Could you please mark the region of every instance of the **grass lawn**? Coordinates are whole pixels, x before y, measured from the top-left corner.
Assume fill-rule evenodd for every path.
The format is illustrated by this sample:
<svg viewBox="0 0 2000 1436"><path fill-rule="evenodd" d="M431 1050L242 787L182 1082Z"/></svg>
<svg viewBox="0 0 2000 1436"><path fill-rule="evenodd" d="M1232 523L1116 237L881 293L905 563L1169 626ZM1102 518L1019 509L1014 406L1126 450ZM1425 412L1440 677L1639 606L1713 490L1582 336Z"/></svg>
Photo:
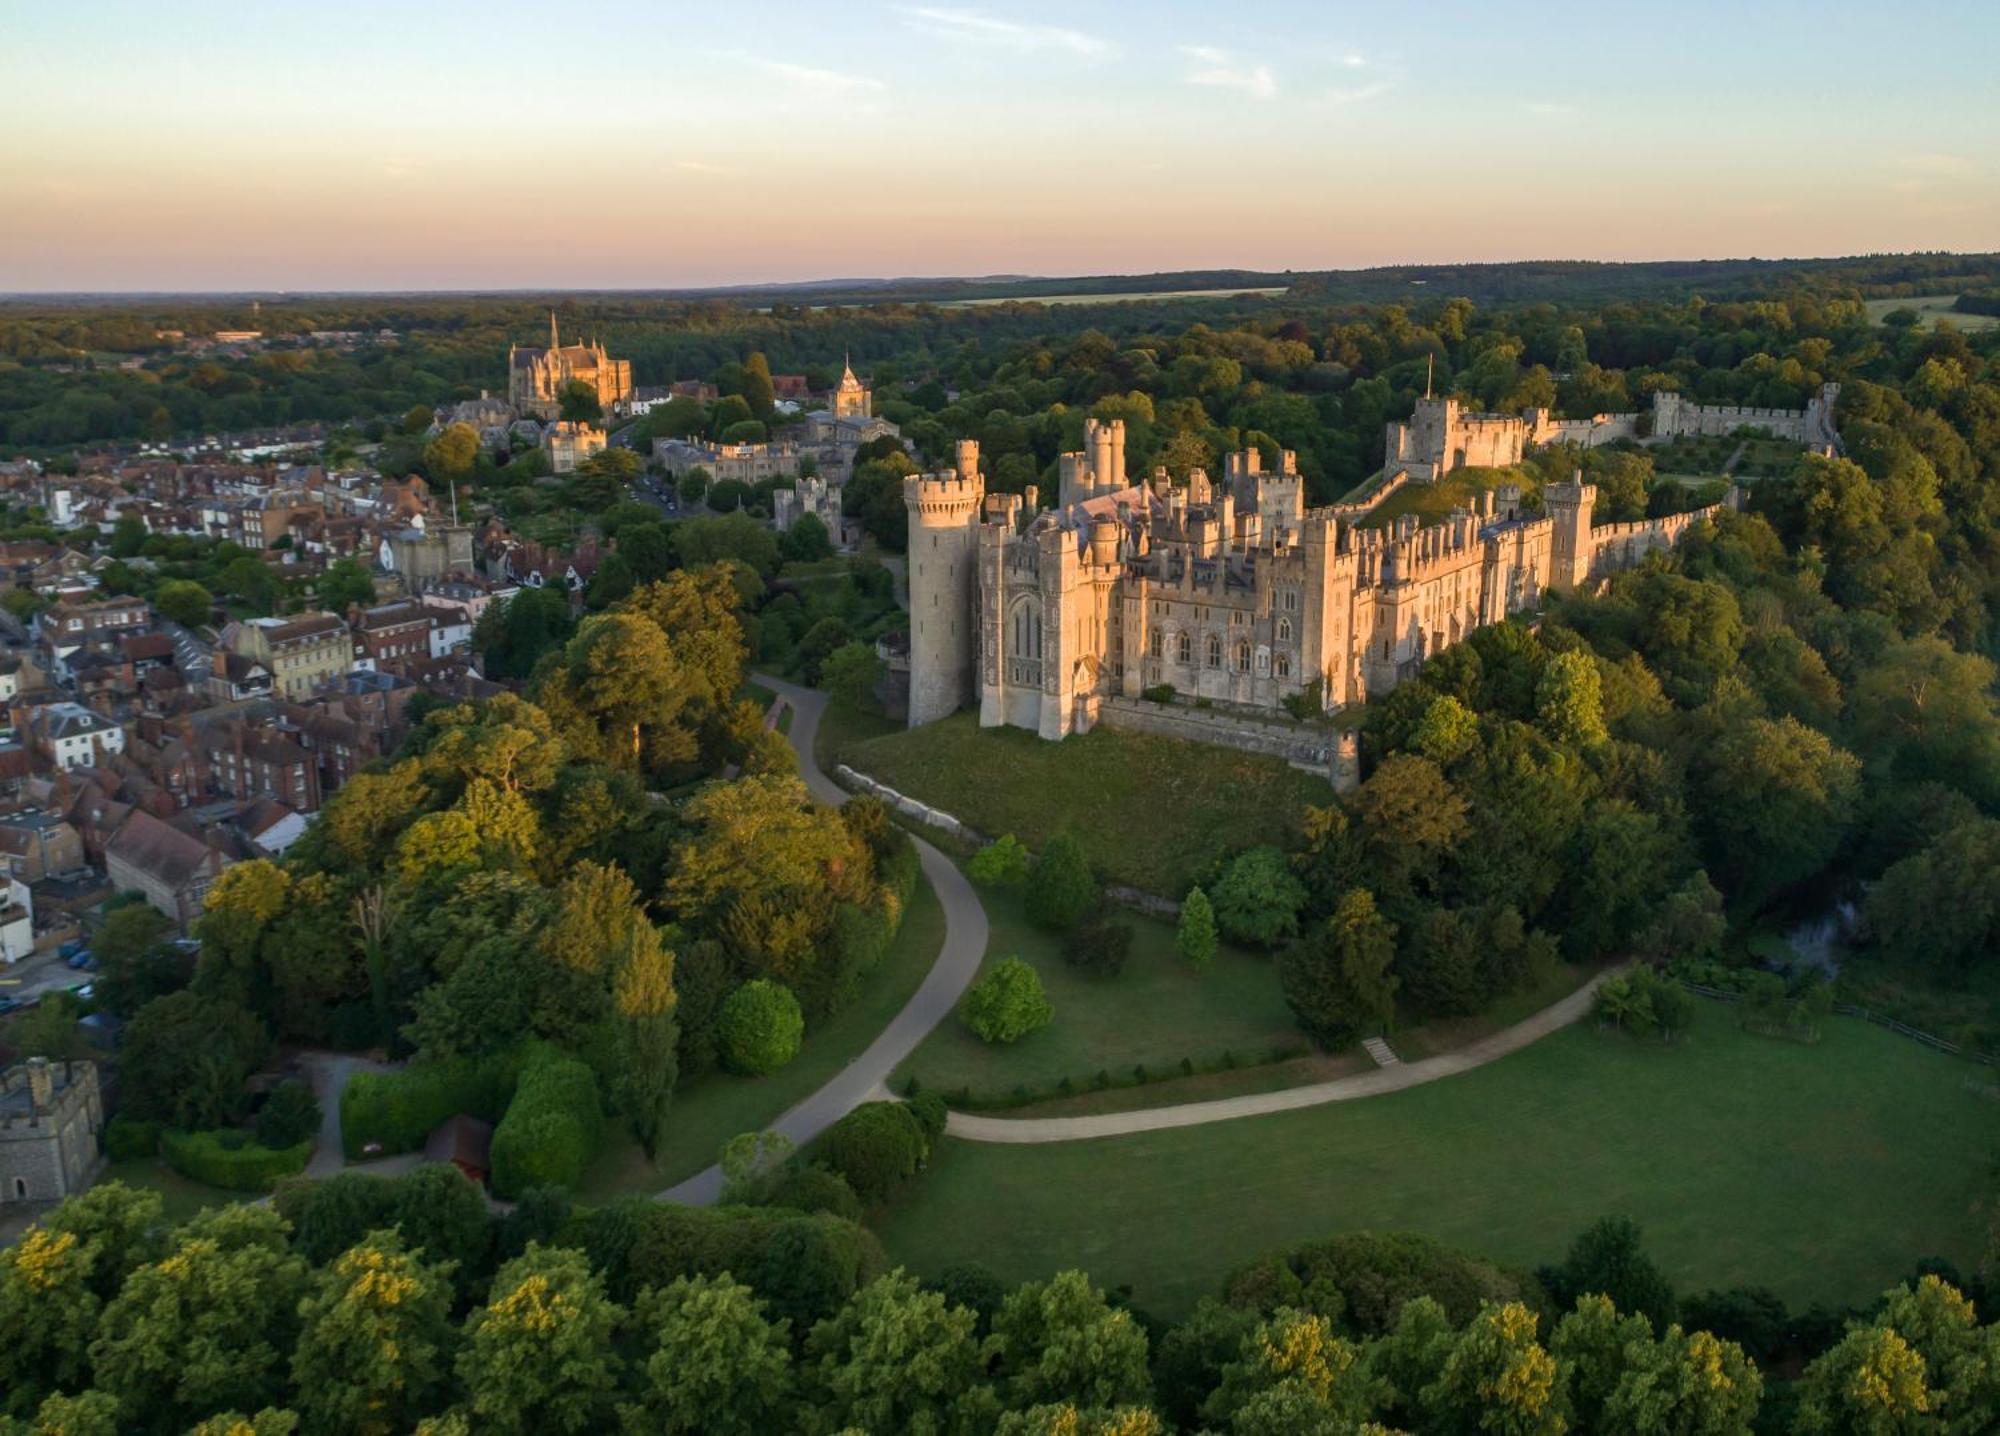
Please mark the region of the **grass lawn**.
<svg viewBox="0 0 2000 1436"><path fill-rule="evenodd" d="M1018 955L1038 970L1056 1015L1048 1025L1013 1044L984 1044L954 1017L939 1025L898 1071L898 1081L914 1074L925 1088L949 1095L967 1087L976 1099L1003 1100L1020 1085L1036 1093L1051 1092L1064 1076L1083 1090L1100 1070L1128 1079L1138 1063L1155 1073L1176 1069L1184 1057L1199 1065L1220 1059L1225 1050L1243 1065L1267 1062L1274 1049L1297 1050L1306 1045L1284 1004L1272 960L1224 947L1204 972L1178 955L1171 924L1120 909L1116 916L1135 930L1126 971L1110 979L1087 974L1062 961L1059 938L1028 924L1017 895L982 891L991 929L986 963Z"/></svg>
<svg viewBox="0 0 2000 1436"><path fill-rule="evenodd" d="M1435 483L1408 483L1381 503L1359 522L1361 527L1381 528L1407 514L1414 514L1426 525L1440 521L1456 508L1471 508L1475 494L1507 483L1519 487L1525 497L1539 494L1543 482L1538 471L1526 467L1503 469L1468 467L1457 469Z"/></svg>
<svg viewBox="0 0 2000 1436"><path fill-rule="evenodd" d="M1872 323L1880 324L1888 313L1905 308L1915 310L1921 317L1920 328L1934 327L1939 320L1946 320L1962 331L1968 332L1986 329L2000 324L2000 319L1994 316L1959 313L1952 310L1958 294L1950 294L1889 299L1873 299L1864 301L1867 316Z"/></svg>
<svg viewBox="0 0 2000 1436"><path fill-rule="evenodd" d="M855 1004L807 1033L799 1056L783 1070L763 1078L745 1078L717 1072L698 1079L676 1093L657 1160L649 1162L622 1126L607 1129L606 1146L581 1183L579 1199L593 1204L634 1192L655 1193L714 1164L723 1143L740 1133L762 1128L827 1081L869 1045L915 992L937 957L944 935L943 911L928 884L920 882L899 933Z"/></svg>
<svg viewBox="0 0 2000 1436"><path fill-rule="evenodd" d="M204 1209L228 1205L246 1200L246 1194L214 1187L187 1178L174 1171L158 1158L130 1158L108 1163L99 1181L120 1181L131 1187L155 1191L162 1195L166 1219L175 1224L184 1223Z"/></svg>
<svg viewBox="0 0 2000 1436"><path fill-rule="evenodd" d="M1835 1020L1817 1047L1759 1038L1732 1026L1723 1008L1704 1004L1685 1043L1665 1048L1579 1025L1474 1072L1391 1095L1271 1116L1126 1137L1035 1146L944 1142L927 1173L875 1220L892 1258L925 1275L955 1261L979 1259L1010 1283L1079 1265L1106 1286L1130 1282L1139 1304L1176 1318L1243 1261L1280 1245L1351 1229L1412 1230L1524 1268L1558 1259L1581 1227L1605 1213L1628 1213L1644 1226L1648 1249L1679 1288L1765 1284L1792 1302L1862 1302L1888 1287L1926 1254L1972 1266L1982 1247L2000 1107L1962 1086L1975 1068L1854 1020Z"/></svg>
<svg viewBox="0 0 2000 1436"><path fill-rule="evenodd" d="M1246 847L1287 842L1305 806L1331 802L1331 785L1275 759L1203 744L1101 728L1054 744L1015 728L980 729L976 715L962 712L939 722L869 738L823 742L822 767L840 760L993 836L1012 833L1037 850L1060 828L1074 830L1096 868L1112 880L1175 898L1208 874L1217 861Z"/></svg>

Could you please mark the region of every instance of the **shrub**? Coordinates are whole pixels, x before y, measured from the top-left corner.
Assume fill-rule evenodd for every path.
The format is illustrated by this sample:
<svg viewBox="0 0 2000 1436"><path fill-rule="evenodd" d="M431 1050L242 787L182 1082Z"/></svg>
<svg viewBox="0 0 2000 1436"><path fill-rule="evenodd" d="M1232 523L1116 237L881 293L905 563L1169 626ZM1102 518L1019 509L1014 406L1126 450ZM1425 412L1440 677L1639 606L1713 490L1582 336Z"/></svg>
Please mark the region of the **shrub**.
<svg viewBox="0 0 2000 1436"><path fill-rule="evenodd" d="M1097 886L1079 841L1070 833L1059 833L1048 841L1033 868L1033 879L1026 892L1027 917L1037 925L1057 932L1074 928L1091 909L1097 898Z"/></svg>
<svg viewBox="0 0 2000 1436"><path fill-rule="evenodd" d="M967 863L967 873L974 881L985 887L1008 888L1019 886L1026 879L1029 860L1027 849L1010 833L981 848Z"/></svg>
<svg viewBox="0 0 2000 1436"><path fill-rule="evenodd" d="M481 1058L417 1064L397 1073L357 1073L350 1080L341 1098L342 1145L349 1159L359 1158L370 1143L379 1145L383 1154L420 1150L430 1133L448 1118L463 1113L496 1122L506 1110L520 1073L523 1056L518 1050Z"/></svg>
<svg viewBox="0 0 2000 1436"><path fill-rule="evenodd" d="M1217 947L1217 929L1212 905L1200 886L1190 890L1183 903L1176 934L1177 947L1183 957L1204 968L1213 958Z"/></svg>
<svg viewBox="0 0 2000 1436"><path fill-rule="evenodd" d="M314 1138L320 1129L322 1117L321 1109L309 1085L301 1079L287 1079L267 1096L255 1119L255 1131L258 1141L267 1147L281 1148Z"/></svg>
<svg viewBox="0 0 2000 1436"><path fill-rule="evenodd" d="M911 1096L907 1104L911 1112L917 1119L927 1138L932 1144L944 1133L949 1116L947 1105L942 1097L934 1093L916 1093Z"/></svg>
<svg viewBox="0 0 2000 1436"><path fill-rule="evenodd" d="M1049 1022L1054 1014L1037 971L1017 956L1002 960L968 992L961 1006L961 1018L969 1029L984 1042L1011 1043Z"/></svg>
<svg viewBox="0 0 2000 1436"><path fill-rule="evenodd" d="M815 1156L832 1170L840 1174L865 1204L881 1202L901 1181L914 1174L930 1147L921 1124L905 1103L879 1100L858 1107L825 1130L814 1149Z"/></svg>
<svg viewBox="0 0 2000 1436"><path fill-rule="evenodd" d="M1062 949L1064 960L1073 966L1101 976L1115 976L1122 972L1128 960L1133 933L1131 926L1100 912L1094 915L1065 938Z"/></svg>
<svg viewBox="0 0 2000 1436"><path fill-rule="evenodd" d="M1304 886L1292 872L1286 855L1279 848L1266 846L1246 850L1231 861L1208 895L1221 933L1233 941L1265 947L1277 947L1298 934L1298 915L1308 898Z"/></svg>
<svg viewBox="0 0 2000 1436"><path fill-rule="evenodd" d="M862 1213L861 1203L848 1182L836 1172L817 1165L792 1166L772 1190L767 1205L791 1209L809 1214L823 1213L858 1222Z"/></svg>
<svg viewBox="0 0 2000 1436"><path fill-rule="evenodd" d="M155 1157L159 1149L162 1127L158 1122L140 1120L121 1116L111 1120L105 1128L103 1143L106 1155L113 1161Z"/></svg>
<svg viewBox="0 0 2000 1436"><path fill-rule="evenodd" d="M1157 684L1142 689L1141 696L1144 700L1163 705L1172 705L1176 700L1176 691L1171 684Z"/></svg>
<svg viewBox="0 0 2000 1436"><path fill-rule="evenodd" d="M261 1145L240 1129L231 1128L189 1133L166 1132L161 1139L161 1151L171 1169L191 1179L231 1191L268 1192L280 1178L301 1173L310 1157L312 1143L306 1140L287 1148L275 1149Z"/></svg>
<svg viewBox="0 0 2000 1436"><path fill-rule="evenodd" d="M785 985L759 978L740 986L723 1002L716 1025L724 1060L729 1069L745 1075L760 1076L776 1071L798 1055L805 1022L798 1000Z"/></svg>
<svg viewBox="0 0 2000 1436"><path fill-rule="evenodd" d="M491 1148L491 1179L495 1193L509 1198L535 1186L574 1187L595 1152L601 1132L601 1111L596 1080L587 1063L546 1048L538 1050L524 1069L514 1095L494 1133Z"/></svg>

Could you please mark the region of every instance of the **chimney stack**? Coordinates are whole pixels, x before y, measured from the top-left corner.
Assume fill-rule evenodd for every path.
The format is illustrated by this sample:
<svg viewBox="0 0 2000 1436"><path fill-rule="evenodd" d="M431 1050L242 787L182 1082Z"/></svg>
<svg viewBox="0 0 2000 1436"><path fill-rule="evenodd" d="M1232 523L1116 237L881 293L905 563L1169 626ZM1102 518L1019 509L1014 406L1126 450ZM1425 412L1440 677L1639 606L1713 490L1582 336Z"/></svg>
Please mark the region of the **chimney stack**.
<svg viewBox="0 0 2000 1436"><path fill-rule="evenodd" d="M37 1056L28 1058L25 1064L28 1072L30 1099L33 1113L38 1116L47 1114L52 1104L53 1088L53 1072L46 1057Z"/></svg>

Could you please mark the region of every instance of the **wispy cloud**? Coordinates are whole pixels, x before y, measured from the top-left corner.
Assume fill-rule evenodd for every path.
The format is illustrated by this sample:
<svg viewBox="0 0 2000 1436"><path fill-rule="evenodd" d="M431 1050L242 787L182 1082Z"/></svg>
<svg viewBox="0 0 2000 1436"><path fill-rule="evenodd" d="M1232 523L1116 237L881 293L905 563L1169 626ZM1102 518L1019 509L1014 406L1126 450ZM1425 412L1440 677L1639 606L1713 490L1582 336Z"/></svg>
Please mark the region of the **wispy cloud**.
<svg viewBox="0 0 2000 1436"><path fill-rule="evenodd" d="M672 168L679 171L710 176L724 176L738 173L734 169L695 159L680 159L672 162Z"/></svg>
<svg viewBox="0 0 2000 1436"><path fill-rule="evenodd" d="M1353 51L1339 54L1334 63L1342 70L1348 72L1348 83L1334 84L1317 95L1318 103L1336 106L1353 106L1377 99L1395 90L1402 80L1403 74L1400 64Z"/></svg>
<svg viewBox="0 0 2000 1436"><path fill-rule="evenodd" d="M832 94L848 94L883 91L887 87L877 78L752 56L748 62L776 77L800 87Z"/></svg>
<svg viewBox="0 0 2000 1436"><path fill-rule="evenodd" d="M1276 94L1277 84L1269 66L1250 64L1226 51L1214 47L1183 45L1180 50L1196 67L1183 77L1186 83L1239 90L1256 99L1270 99Z"/></svg>
<svg viewBox="0 0 2000 1436"><path fill-rule="evenodd" d="M1117 47L1106 39L1067 27L1029 23L996 16L977 9L922 6L902 7L902 13L920 29L948 38L1026 52L1059 51L1090 59L1105 58L1117 53Z"/></svg>
<svg viewBox="0 0 2000 1436"><path fill-rule="evenodd" d="M1577 112L1576 106L1568 103L1551 101L1524 101L1522 107L1528 114L1548 118L1561 118L1574 116Z"/></svg>

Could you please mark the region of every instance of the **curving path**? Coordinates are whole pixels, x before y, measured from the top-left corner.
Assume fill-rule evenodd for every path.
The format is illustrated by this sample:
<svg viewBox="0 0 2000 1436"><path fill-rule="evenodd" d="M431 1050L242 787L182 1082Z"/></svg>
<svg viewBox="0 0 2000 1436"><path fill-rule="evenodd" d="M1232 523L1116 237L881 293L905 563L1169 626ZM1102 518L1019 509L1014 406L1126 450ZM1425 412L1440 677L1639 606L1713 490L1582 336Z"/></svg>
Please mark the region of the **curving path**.
<svg viewBox="0 0 2000 1436"><path fill-rule="evenodd" d="M1310 1085L1176 1106L1062 1118L1012 1119L951 1112L946 1130L949 1135L967 1140L995 1143L1034 1144L1091 1139L1206 1124L1379 1095L1428 1083L1468 1071L1525 1047L1588 1014L1598 985L1621 969L1607 969L1576 991L1519 1023L1455 1051L1415 1062L1400 1062L1363 1073Z"/></svg>
<svg viewBox="0 0 2000 1436"><path fill-rule="evenodd" d="M801 1146L860 1104L890 1095L886 1083L894 1070L939 1022L950 1016L980 966L988 941L988 921L976 893L956 865L928 842L913 836L924 876L941 902L947 930L938 957L917 992L868 1048L827 1083L780 1116L770 1127ZM800 773L813 797L830 804L844 803L849 795L819 769L813 755L817 726L827 700L825 694L764 675L751 676L795 711L788 737L797 754ZM712 1166L661 1194L664 1200L701 1205L713 1203L720 1195L724 1181L719 1167Z"/></svg>

